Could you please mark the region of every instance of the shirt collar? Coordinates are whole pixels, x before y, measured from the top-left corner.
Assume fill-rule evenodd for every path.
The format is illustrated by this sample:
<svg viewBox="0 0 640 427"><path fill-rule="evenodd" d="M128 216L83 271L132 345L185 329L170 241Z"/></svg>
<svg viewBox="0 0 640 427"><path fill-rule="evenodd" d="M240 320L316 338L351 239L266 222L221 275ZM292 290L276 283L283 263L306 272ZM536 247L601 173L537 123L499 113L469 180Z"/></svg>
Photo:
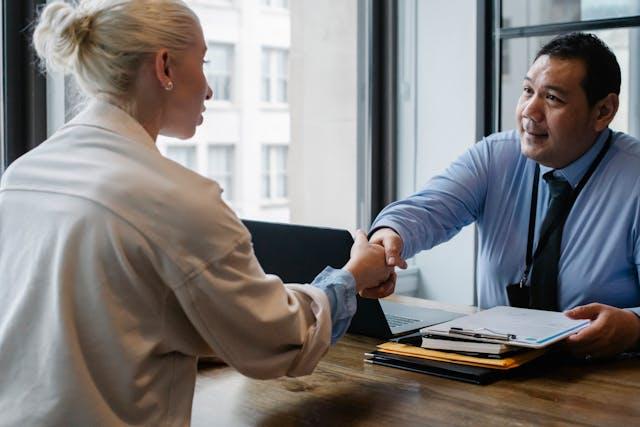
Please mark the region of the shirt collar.
<svg viewBox="0 0 640 427"><path fill-rule="evenodd" d="M611 130L607 129L600 133L592 147L579 158L562 169L554 169L548 166L540 165L540 172L542 176L549 171L553 171L554 176L565 179L575 190L575 188L591 164L602 148Z"/></svg>
<svg viewBox="0 0 640 427"><path fill-rule="evenodd" d="M115 133L135 142L138 142L157 150L155 142L141 124L126 112L118 107L106 101L98 99L94 99L89 102L86 108L68 123L64 126L84 125L98 127Z"/></svg>

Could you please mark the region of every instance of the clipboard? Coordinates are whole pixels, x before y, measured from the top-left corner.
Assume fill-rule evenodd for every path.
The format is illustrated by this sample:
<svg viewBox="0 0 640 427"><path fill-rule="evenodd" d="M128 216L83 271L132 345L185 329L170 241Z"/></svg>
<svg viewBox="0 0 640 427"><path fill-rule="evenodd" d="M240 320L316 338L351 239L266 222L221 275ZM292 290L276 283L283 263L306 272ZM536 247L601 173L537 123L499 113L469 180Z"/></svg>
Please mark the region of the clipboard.
<svg viewBox="0 0 640 427"><path fill-rule="evenodd" d="M476 341L500 343L529 348L544 348L569 336L588 326L591 321L582 319L576 320L568 318L565 313L503 306L498 306L477 313L421 329L421 333L451 337L456 337Z"/></svg>

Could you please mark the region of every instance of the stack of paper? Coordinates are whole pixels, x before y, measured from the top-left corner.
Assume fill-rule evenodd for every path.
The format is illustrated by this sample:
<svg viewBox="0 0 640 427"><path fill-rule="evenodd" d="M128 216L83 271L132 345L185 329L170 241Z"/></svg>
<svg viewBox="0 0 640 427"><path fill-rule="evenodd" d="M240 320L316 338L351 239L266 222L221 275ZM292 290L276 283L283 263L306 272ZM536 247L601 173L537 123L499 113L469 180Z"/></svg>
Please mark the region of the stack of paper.
<svg viewBox="0 0 640 427"><path fill-rule="evenodd" d="M421 336L410 345L400 342L388 342L378 346L377 351L367 354L366 362L426 373L482 384L489 382L499 377L496 373L503 372L520 366L537 358L546 352L550 344L561 340L587 326L590 321L569 319L563 313L508 307L497 307L426 328L421 331Z"/></svg>

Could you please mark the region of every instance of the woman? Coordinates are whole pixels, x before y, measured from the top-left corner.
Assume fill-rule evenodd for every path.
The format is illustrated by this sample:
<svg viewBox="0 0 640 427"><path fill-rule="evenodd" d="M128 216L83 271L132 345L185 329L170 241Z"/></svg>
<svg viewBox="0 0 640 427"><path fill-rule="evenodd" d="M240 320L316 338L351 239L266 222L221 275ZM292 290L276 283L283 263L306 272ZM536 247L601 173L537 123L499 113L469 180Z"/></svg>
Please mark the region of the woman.
<svg viewBox="0 0 640 427"><path fill-rule="evenodd" d="M309 374L330 345L345 332L355 309L355 292L374 298L392 293L395 277L385 263L382 247L370 245L359 231L349 263L341 270L325 269L311 285L284 285L277 277L264 275L252 251L250 236L233 212L222 202L218 185L161 156L154 143L159 134L189 139L202 121L203 103L212 96L202 69L206 46L198 19L181 0L85 0L76 7L57 1L44 8L34 33L34 46L48 69L70 72L91 100L89 107L37 148L16 161L3 175L0 190L0 375L0 425L183 425L189 423L198 356L214 354L246 375L258 378Z"/></svg>

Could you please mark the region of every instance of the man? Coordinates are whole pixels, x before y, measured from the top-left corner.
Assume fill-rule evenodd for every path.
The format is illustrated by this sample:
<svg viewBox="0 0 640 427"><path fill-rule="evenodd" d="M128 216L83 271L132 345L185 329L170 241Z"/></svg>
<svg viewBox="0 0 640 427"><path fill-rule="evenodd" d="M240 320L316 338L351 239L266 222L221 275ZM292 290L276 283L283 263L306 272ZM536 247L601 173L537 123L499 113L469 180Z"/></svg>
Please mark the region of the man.
<svg viewBox="0 0 640 427"><path fill-rule="evenodd" d="M522 92L516 110L517 130L490 135L469 149L442 174L431 179L420 192L386 207L374 222L370 241L384 246L388 264L406 269L405 259L450 239L463 227L475 221L478 228L478 252L477 263L479 304L482 308L507 304L550 310L567 310L568 317L592 320L590 326L565 340L567 347L574 355L584 357L608 357L636 345L640 337L640 142L633 137L607 128L619 108L620 69L614 54L595 35L574 33L555 38L540 50L524 79Z"/></svg>

